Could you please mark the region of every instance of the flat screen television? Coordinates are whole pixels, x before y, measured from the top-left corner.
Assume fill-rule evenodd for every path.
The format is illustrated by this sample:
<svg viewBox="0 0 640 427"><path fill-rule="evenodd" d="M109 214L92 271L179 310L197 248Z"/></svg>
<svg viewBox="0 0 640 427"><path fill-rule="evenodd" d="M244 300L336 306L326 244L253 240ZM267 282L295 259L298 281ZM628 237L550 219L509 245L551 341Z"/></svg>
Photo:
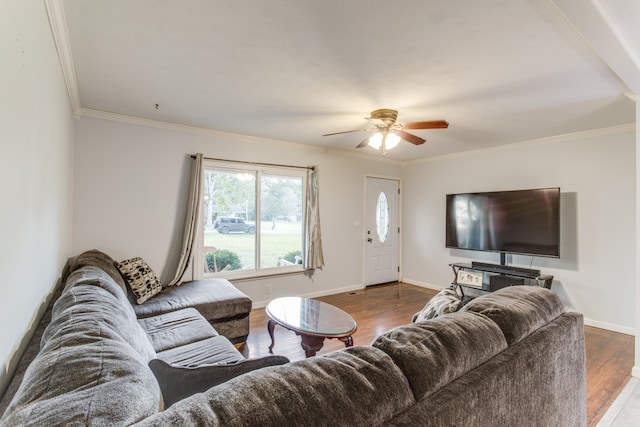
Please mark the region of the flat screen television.
<svg viewBox="0 0 640 427"><path fill-rule="evenodd" d="M556 258L560 256L560 188L537 189L453 194L446 195L446 247L459 249L530 255Z"/></svg>

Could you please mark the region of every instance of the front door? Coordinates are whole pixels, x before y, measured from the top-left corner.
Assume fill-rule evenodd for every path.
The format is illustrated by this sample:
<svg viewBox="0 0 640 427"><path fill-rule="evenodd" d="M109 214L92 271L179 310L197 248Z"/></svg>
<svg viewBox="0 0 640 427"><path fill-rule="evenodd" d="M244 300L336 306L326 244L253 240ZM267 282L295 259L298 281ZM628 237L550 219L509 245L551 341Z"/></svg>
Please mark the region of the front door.
<svg viewBox="0 0 640 427"><path fill-rule="evenodd" d="M399 275L399 180L367 177L366 188L365 249L365 278L364 282L366 286L398 281Z"/></svg>

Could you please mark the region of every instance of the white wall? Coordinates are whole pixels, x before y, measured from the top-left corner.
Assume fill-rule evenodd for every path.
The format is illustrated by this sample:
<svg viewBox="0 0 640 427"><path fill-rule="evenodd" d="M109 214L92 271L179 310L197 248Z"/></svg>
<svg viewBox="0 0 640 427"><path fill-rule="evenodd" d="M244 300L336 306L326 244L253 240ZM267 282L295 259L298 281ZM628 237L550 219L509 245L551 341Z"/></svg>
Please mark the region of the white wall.
<svg viewBox="0 0 640 427"><path fill-rule="evenodd" d="M500 150L475 152L407 165L404 169L403 276L406 282L438 287L448 286L454 278L448 263L481 260L498 263L499 255L446 249L444 243L445 195L449 193L552 187L561 187L561 259L514 256L510 264L536 268L555 276L552 289L558 293L567 307L582 312L589 324L628 333L634 333L635 311L634 297L635 287L635 133L631 126L605 132L595 132L536 143L516 144Z"/></svg>
<svg viewBox="0 0 640 427"><path fill-rule="evenodd" d="M0 226L0 269L2 276L0 283L0 361L0 395L4 391L9 379L8 371L12 372L20 356L23 336L31 334L30 327L41 309L41 305L50 292L69 253L71 240L72 158L73 124L70 105L47 18L44 1L5 0L0 3L0 59L2 74L0 82L0 199L2 204Z"/></svg>
<svg viewBox="0 0 640 427"><path fill-rule="evenodd" d="M117 260L141 255L166 282L172 276L180 249L185 199L192 154L201 152L210 157L301 165L320 165L321 213L326 267L310 278L299 275L235 282L259 307L271 298L293 294L319 295L357 288L362 285L363 229L354 224L363 220L364 175L368 174L403 178L403 219L402 274L406 282L442 288L450 284L453 276L447 264L457 261L485 260L498 263L498 255L444 249L444 202L446 193L559 186L562 191L562 258L556 259L513 256L509 263L537 268L555 276L553 287L568 308L583 312L589 324L632 334L634 326L635 224L635 132L628 127L512 146L495 151L481 151L400 166L374 157L358 156L283 143L211 133L202 134L85 117L76 122L74 217L72 254L93 248L102 249ZM265 294L266 283L272 284L272 294Z"/></svg>
<svg viewBox="0 0 640 427"><path fill-rule="evenodd" d="M301 274L233 283L254 300L254 306L260 306L273 297L297 294L318 295L362 287L363 229L354 223L363 224L363 205L364 175L369 174L397 177L401 174L400 164L377 157L362 156L279 142L246 138L210 132L201 134L85 117L77 121L74 172L75 189L73 254L96 247L118 260L141 255L160 276L164 283L173 277L180 249L191 163L190 155L200 152L209 157L282 164L319 166L321 221L326 266L309 279ZM272 294L265 294L265 284L272 284Z"/></svg>

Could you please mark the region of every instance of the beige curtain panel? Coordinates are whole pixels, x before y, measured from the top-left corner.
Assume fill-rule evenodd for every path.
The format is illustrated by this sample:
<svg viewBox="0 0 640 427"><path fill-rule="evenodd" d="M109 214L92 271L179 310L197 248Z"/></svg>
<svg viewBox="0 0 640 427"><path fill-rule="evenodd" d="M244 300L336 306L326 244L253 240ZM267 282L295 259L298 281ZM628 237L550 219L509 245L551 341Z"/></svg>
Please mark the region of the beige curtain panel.
<svg viewBox="0 0 640 427"><path fill-rule="evenodd" d="M305 243L303 261L303 267L307 270L320 268L324 266L324 262L321 239L320 214L319 207L318 170L317 165L316 167L307 169L306 213L305 217L306 219L304 232L305 234Z"/></svg>
<svg viewBox="0 0 640 427"><path fill-rule="evenodd" d="M203 153L197 153L192 166L187 212L185 222L184 234L181 253L176 273L172 281L164 286L170 286L179 285L182 279L193 260L198 226L201 222L203 193L203 180L204 172Z"/></svg>

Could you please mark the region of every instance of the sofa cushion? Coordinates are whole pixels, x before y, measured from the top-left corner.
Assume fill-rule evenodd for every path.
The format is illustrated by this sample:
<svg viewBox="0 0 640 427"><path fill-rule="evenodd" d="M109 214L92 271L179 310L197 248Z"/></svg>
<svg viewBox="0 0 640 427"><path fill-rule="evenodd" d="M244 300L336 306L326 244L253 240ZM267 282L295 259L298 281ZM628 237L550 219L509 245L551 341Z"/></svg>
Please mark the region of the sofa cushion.
<svg viewBox="0 0 640 427"><path fill-rule="evenodd" d="M459 312L446 316L439 317L429 321L414 323L398 327L379 336L372 345L390 355L406 376L417 400L436 391L446 384L488 360L507 347L503 334L495 323L484 316L469 312L463 313Z"/></svg>
<svg viewBox="0 0 640 427"><path fill-rule="evenodd" d="M203 392L210 388L243 374L251 371L269 366L281 365L290 362L285 356L270 355L265 357L253 359L246 359L231 363L208 364L195 367L186 367L171 365L159 359L154 359L149 362L150 367L157 379L161 389L165 406L168 407L178 401L197 393Z"/></svg>
<svg viewBox="0 0 640 427"><path fill-rule="evenodd" d="M133 307L136 315L141 318L157 315L183 308L194 307L210 322L219 319L224 319L245 316L250 313L252 306L252 300L225 279L208 279L181 283L179 286L168 287L152 299L141 305Z"/></svg>
<svg viewBox="0 0 640 427"><path fill-rule="evenodd" d="M240 318L230 319L223 319L210 321L211 324L218 333L228 338L233 343L245 342L249 333L250 327L250 323L249 312L247 315Z"/></svg>
<svg viewBox="0 0 640 427"><path fill-rule="evenodd" d="M162 289L162 285L159 279L155 273L141 257L134 258L114 263L135 295L137 304L141 304L159 293Z"/></svg>
<svg viewBox="0 0 640 427"><path fill-rule="evenodd" d="M61 274L61 282L65 284L70 274L79 269L86 266L96 267L109 275L122 289L127 294L127 286L121 275L120 271L115 267L113 259L108 255L98 250L95 249L86 251L77 256L69 258L66 263Z"/></svg>
<svg viewBox="0 0 640 427"><path fill-rule="evenodd" d="M462 306L462 300L461 298L454 289L446 288L439 291L434 297L430 299L422 310L414 315L412 321L414 322L432 319L441 315L458 311Z"/></svg>
<svg viewBox="0 0 640 427"><path fill-rule="evenodd" d="M462 311L481 313L488 317L498 325L504 334L507 343L511 345L518 342L531 333L561 315L564 311L563 304L554 292L545 288L533 286L514 286L501 289L495 292L473 300L463 307Z"/></svg>
<svg viewBox="0 0 640 427"><path fill-rule="evenodd" d="M102 320L86 319L80 322L71 321L59 325L26 371L23 381L2 420L2 425L89 425L94 426L117 425L129 425L158 412L162 403L158 384L145 359Z"/></svg>
<svg viewBox="0 0 640 427"><path fill-rule="evenodd" d="M155 351L158 352L220 335L214 329L198 311L192 308L188 308L176 311L138 320L149 337Z"/></svg>
<svg viewBox="0 0 640 427"><path fill-rule="evenodd" d="M112 331L117 334L147 361L156 357L156 353L153 348L146 333L138 323L132 308L122 290L108 274L96 267L82 267L69 275L65 288L53 307L52 314L52 320L44 332L41 343L43 345L54 334L67 325L74 324L80 324L84 322L94 320L102 322Z"/></svg>
<svg viewBox="0 0 640 427"><path fill-rule="evenodd" d="M165 411L140 422L141 426L194 425L246 426L279 427L284 425L297 426L317 425L336 426L340 425L361 426L383 425L394 416L414 404L414 399L406 379L388 355L372 347L355 346L344 350L279 366L268 367L248 373L176 403Z"/></svg>
<svg viewBox="0 0 640 427"><path fill-rule="evenodd" d="M176 347L163 351L157 353L157 358L162 360L170 364L187 367L192 367L205 364L226 363L232 363L245 359L229 340L222 336L216 336L207 339Z"/></svg>
<svg viewBox="0 0 640 427"><path fill-rule="evenodd" d="M427 398L421 400L390 423L395 426L554 426L587 426L586 383L583 320L581 315L574 313L566 313L542 327L517 344L513 345L467 374L452 382Z"/></svg>

